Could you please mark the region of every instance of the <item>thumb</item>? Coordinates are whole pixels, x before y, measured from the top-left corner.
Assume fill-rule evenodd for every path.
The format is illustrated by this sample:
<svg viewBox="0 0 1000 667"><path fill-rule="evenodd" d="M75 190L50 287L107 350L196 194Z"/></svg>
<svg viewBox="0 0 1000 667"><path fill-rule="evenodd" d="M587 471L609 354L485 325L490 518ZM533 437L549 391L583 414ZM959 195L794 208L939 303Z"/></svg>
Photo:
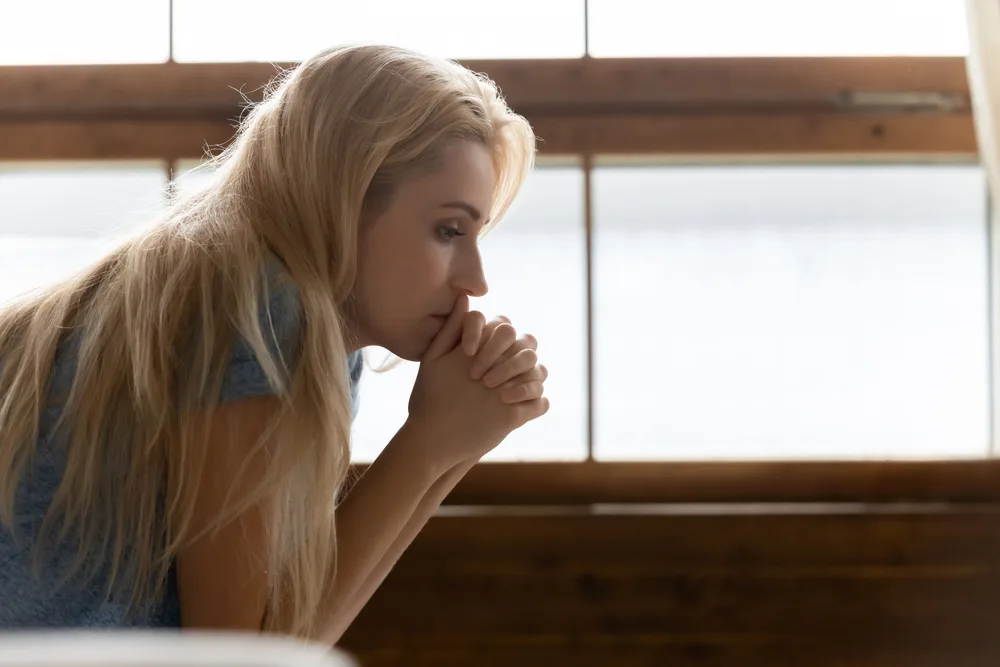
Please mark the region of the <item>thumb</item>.
<svg viewBox="0 0 1000 667"><path fill-rule="evenodd" d="M422 357L422 361L430 361L441 357L448 353L457 345L461 332L465 314L469 312L469 301L468 296L463 294L459 296L448 318Z"/></svg>

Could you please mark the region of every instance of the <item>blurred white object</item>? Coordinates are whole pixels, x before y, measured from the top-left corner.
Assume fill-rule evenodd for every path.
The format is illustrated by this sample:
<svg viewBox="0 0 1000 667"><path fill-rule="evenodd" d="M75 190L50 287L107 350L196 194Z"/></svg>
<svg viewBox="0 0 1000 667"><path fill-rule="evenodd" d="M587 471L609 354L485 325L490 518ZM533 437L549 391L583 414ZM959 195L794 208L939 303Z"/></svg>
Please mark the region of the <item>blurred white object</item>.
<svg viewBox="0 0 1000 667"><path fill-rule="evenodd" d="M323 645L255 634L163 631L20 631L0 635L0 667L356 667L357 663L342 651Z"/></svg>

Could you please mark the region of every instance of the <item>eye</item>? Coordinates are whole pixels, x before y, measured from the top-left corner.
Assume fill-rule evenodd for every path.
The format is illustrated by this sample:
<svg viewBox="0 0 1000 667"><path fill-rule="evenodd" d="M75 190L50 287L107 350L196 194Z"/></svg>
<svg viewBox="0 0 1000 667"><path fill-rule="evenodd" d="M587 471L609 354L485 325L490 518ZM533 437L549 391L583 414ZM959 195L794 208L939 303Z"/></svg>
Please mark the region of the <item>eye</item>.
<svg viewBox="0 0 1000 667"><path fill-rule="evenodd" d="M437 228L437 235L443 240L450 240L456 237L464 236L464 233L460 232L457 227L449 225L442 225Z"/></svg>

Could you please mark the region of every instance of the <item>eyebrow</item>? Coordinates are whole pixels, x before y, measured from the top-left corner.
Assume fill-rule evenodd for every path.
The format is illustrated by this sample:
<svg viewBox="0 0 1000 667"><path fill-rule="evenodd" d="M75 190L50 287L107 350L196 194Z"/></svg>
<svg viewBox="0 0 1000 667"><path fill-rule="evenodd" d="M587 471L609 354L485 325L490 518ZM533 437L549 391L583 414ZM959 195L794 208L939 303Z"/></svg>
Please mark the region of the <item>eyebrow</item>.
<svg viewBox="0 0 1000 667"><path fill-rule="evenodd" d="M449 201L439 205L439 208L452 208L461 210L468 214L472 219L477 221L481 219L482 215L480 211L468 203L461 201Z"/></svg>

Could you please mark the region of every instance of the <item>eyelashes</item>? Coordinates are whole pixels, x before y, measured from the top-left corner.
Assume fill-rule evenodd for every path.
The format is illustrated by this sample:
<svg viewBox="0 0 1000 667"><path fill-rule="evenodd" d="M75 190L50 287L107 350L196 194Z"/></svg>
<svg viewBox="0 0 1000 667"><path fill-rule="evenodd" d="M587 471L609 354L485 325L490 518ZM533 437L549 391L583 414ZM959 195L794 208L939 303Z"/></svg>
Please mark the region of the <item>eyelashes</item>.
<svg viewBox="0 0 1000 667"><path fill-rule="evenodd" d="M458 237L464 236L465 234L459 231L457 227L442 225L437 228L437 234L440 239L446 241Z"/></svg>

